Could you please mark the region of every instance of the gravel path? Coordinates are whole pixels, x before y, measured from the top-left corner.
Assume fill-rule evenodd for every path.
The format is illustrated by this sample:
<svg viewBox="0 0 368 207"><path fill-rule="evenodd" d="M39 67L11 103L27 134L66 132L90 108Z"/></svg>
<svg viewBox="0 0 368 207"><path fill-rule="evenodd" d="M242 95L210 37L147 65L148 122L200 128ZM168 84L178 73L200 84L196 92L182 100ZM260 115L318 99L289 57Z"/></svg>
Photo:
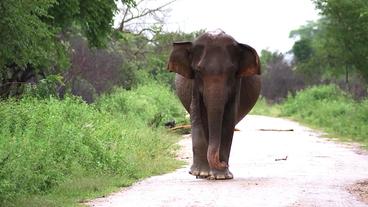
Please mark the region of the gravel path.
<svg viewBox="0 0 368 207"><path fill-rule="evenodd" d="M324 138L320 138L320 134L289 120L259 116L248 116L236 126L241 131L235 132L230 161L230 169L234 175L234 179L227 181L211 181L198 179L188 174L189 165L172 173L159 176L152 177L105 198L101 198L91 201L88 205L96 207L130 207L145 206L206 207L210 206L231 207L242 206L303 207L359 207L368 206L348 192L349 186L360 180L368 179L368 155L356 146L330 141ZM188 136L179 143L183 146L183 151L180 155L181 159L191 160L191 140Z"/></svg>

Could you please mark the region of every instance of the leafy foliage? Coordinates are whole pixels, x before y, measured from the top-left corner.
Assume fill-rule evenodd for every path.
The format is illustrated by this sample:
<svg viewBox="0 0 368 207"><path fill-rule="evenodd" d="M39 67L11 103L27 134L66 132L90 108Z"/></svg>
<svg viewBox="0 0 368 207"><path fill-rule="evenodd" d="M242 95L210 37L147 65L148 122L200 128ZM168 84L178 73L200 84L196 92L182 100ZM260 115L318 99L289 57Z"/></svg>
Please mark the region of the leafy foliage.
<svg viewBox="0 0 368 207"><path fill-rule="evenodd" d="M346 61L347 64L355 68L368 80L368 68L367 70L368 61L367 57L368 53L368 17L367 13L368 9L368 2L364 0L357 0L353 1L345 0L314 0L315 5L327 19L326 25L326 29L329 35L338 43L337 46L344 52L339 57Z"/></svg>
<svg viewBox="0 0 368 207"><path fill-rule="evenodd" d="M321 19L316 22L310 22L297 30L295 30L290 33L290 37L299 38L294 44L292 49L295 59L294 59L296 66L298 72L305 75L308 78L307 81L313 84L319 83L321 80L333 77L337 77L342 74L344 74L346 65L344 59L346 57L341 57L343 52L332 35L328 33L326 27L327 19Z"/></svg>
<svg viewBox="0 0 368 207"><path fill-rule="evenodd" d="M257 115L273 116L278 117L276 116L280 116L281 111L280 106L279 104L269 104L265 98L261 97L262 98L259 98L255 105L252 109L250 113L250 114Z"/></svg>
<svg viewBox="0 0 368 207"><path fill-rule="evenodd" d="M58 28L52 27L45 22L53 18L47 11L57 2L54 0L45 0L35 3L32 1L24 1L16 0L14 1L0 1L0 12L1 16L0 25L0 47L2 48L0 52L0 70L2 74L1 78L4 78L6 70L12 64L25 67L27 64L36 65L50 65L54 63L65 63L65 45L56 40L55 34L58 32Z"/></svg>
<svg viewBox="0 0 368 207"><path fill-rule="evenodd" d="M1 16L0 23L0 58L0 96L8 96L11 89L17 87L26 82L31 82L44 77L50 74L55 75L60 74L62 70L69 67L69 45L66 37L71 33L76 32L81 32L88 40L91 46L99 47L106 45L107 38L112 30L112 20L117 8L114 0L101 1L97 0L90 1L82 0L69 0L63 1L59 0L25 1L16 0L12 1L0 1L0 12ZM135 4L133 0L122 0L121 2L131 5ZM30 71L25 74L21 72Z"/></svg>
<svg viewBox="0 0 368 207"><path fill-rule="evenodd" d="M346 84L349 84L349 74L353 74L356 70L364 77L367 83L368 77L368 71L367 67L368 63L368 15L366 15L368 10L368 2L364 0L348 1L350 0L313 0L316 6L324 17L316 22L310 22L297 30L291 32L290 36L294 38L298 38L293 47L292 51L295 56L298 70L308 75L311 81L317 82L316 80L335 78L345 75Z"/></svg>
<svg viewBox="0 0 368 207"><path fill-rule="evenodd" d="M251 114L274 116L288 117L296 120L300 122L329 133L329 135L347 141L353 141L361 143L368 148L368 127L367 129L368 120L367 116L368 112L368 99L365 99L358 102L354 100L337 86L332 84L328 85L314 86L299 92L294 96L290 96L282 103L269 105L264 99L260 99L252 110Z"/></svg>
<svg viewBox="0 0 368 207"><path fill-rule="evenodd" d="M198 34L204 31L198 31L190 33L177 32L157 33L151 38L145 37L147 36L128 33L123 33L123 37L119 38L120 33L118 33L116 40L113 44L114 51L119 52L125 59L125 63L122 70L127 70L134 71L139 74L133 82L134 83L142 83L150 81L146 79L153 79L165 84L173 86L174 74L167 72L167 61L172 48L172 43L178 41L192 41Z"/></svg>
<svg viewBox="0 0 368 207"><path fill-rule="evenodd" d="M173 120L180 123L185 122L185 112L181 104L177 98L174 98L176 95L164 85L153 82L140 86L133 90L127 90L120 88L116 89L112 94L104 95L98 100L96 104L99 109L110 112L114 116L133 116L142 123L144 124L142 127L149 125L152 126L162 126L165 122Z"/></svg>
<svg viewBox="0 0 368 207"><path fill-rule="evenodd" d="M281 116L290 116L302 122L307 123L315 127L324 129L327 132L337 136L349 138L349 139L362 142L368 146L368 131L367 127L368 121L367 117L368 111L368 100L364 100L361 102L355 102L344 92L334 85L328 85L324 86L316 86L300 92L295 97L289 96L286 102L281 105Z"/></svg>
<svg viewBox="0 0 368 207"><path fill-rule="evenodd" d="M61 101L53 98L41 99L26 97L18 101L10 99L0 103L0 157L0 205L10 204L11 200L21 195L38 194L46 193L70 179L74 177L88 177L118 175L126 180L134 180L171 169L178 164L173 159L173 148L175 140L160 128L147 127L147 123L157 113L161 113L164 118L168 117L177 119L182 117L183 109L178 109L178 101L168 89L154 85L139 87L127 93L118 90L113 94L101 99L97 106L89 105L75 98L67 97Z"/></svg>

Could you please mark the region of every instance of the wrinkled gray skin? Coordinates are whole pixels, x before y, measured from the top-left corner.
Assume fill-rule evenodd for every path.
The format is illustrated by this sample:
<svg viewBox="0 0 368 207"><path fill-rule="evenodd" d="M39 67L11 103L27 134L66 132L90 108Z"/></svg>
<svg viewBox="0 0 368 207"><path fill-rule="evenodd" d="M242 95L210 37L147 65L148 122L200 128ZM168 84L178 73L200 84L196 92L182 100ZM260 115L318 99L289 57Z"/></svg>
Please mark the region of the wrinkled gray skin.
<svg viewBox="0 0 368 207"><path fill-rule="evenodd" d="M247 45L238 43L230 36L221 31L205 33L192 42L182 42L173 44L173 49L171 53L168 66L168 70L177 73L175 81L177 94L186 109L190 114L192 128L193 158L193 165L191 166L190 173L198 178L204 178L220 180L225 179L232 179L233 175L229 170L229 157L235 125L250 111L257 101L261 89L260 74L260 65L259 58L256 51L251 47Z"/></svg>

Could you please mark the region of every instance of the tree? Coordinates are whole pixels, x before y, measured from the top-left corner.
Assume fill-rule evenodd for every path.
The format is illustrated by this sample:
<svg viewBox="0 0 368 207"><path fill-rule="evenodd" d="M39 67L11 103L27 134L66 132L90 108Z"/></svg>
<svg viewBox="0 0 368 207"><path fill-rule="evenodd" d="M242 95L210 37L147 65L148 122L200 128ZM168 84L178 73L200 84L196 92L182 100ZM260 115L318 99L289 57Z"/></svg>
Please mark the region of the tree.
<svg viewBox="0 0 368 207"><path fill-rule="evenodd" d="M135 78L133 72L128 69L123 70L124 56L117 51L110 48L97 49L88 47L87 41L80 36L76 36L69 39L73 51L71 55L71 67L63 75L64 85L58 86L58 92L63 96L65 89L70 88L73 95L81 96L83 100L89 103L93 102L97 95L111 90L114 86L118 85L125 88L130 88L132 85Z"/></svg>
<svg viewBox="0 0 368 207"><path fill-rule="evenodd" d="M171 0L161 4L153 6L152 3L158 3L154 0L138 0L134 7L127 5L118 5L119 14L117 15L118 27L115 32L116 36L114 44L117 45L119 51L127 58L128 62L134 62L136 66L142 63L142 60L158 60L161 58L147 58L148 55L152 54L153 48L158 47L157 38L166 33L162 31L163 25L168 11L166 7L176 1L175 0ZM160 53L154 55L160 55Z"/></svg>
<svg viewBox="0 0 368 207"><path fill-rule="evenodd" d="M178 32L162 32L155 34L150 38L143 34L124 33L124 38L115 40L112 45L114 51L120 53L124 59L123 71L134 71L142 76L136 78L144 78L136 81L143 81L147 78L153 79L165 84L171 85L173 84L174 74L167 72L166 68L169 55L172 49L172 43L176 41L192 41L198 34L204 31L199 31L197 32L188 33Z"/></svg>
<svg viewBox="0 0 368 207"><path fill-rule="evenodd" d="M122 31L115 29L108 45L106 49L90 49L82 39L76 36L67 41L71 43L72 52L72 65L70 69L64 73L64 79L65 85L70 86L73 94L81 96L88 102L94 101L92 94L97 94L105 93L117 86L129 89L141 83L154 80L167 84L172 84L174 75L167 72L166 67L168 56L172 48L172 42L176 41L191 40L195 38L195 33L188 34L180 32L167 33L167 32L148 33L150 25L145 25L149 28L143 32L140 32L144 30L131 30L125 29ZM139 1L140 8L131 8L131 10L144 14L152 12L157 12L164 13L163 6L155 7L152 9L142 7L143 1ZM142 16L133 20L144 21L146 16ZM60 87L62 93L66 87ZM164 22L157 22L158 25ZM133 22L128 21L130 25Z"/></svg>
<svg viewBox="0 0 368 207"><path fill-rule="evenodd" d="M293 93L298 90L302 89L304 87L304 83L300 75L295 74L293 70L291 65L285 60L284 54L277 52L273 52L266 50L261 50L261 61L263 72L261 77L262 82L262 86L261 95L269 101L274 102L279 102L286 98L289 93Z"/></svg>
<svg viewBox="0 0 368 207"><path fill-rule="evenodd" d="M296 71L305 75L306 75L308 82L316 84L326 79L336 78L344 74L347 62L344 49L340 46L333 33L328 32L327 28L328 20L329 19L323 18L315 22L310 22L296 30L290 32L290 37L297 39L292 48L292 52L294 56L294 63L296 67Z"/></svg>
<svg viewBox="0 0 368 207"><path fill-rule="evenodd" d="M119 22L118 30L122 32L131 32L139 35L143 34L148 35L157 34L162 32L162 26L165 20L167 12L167 7L171 4L177 0L171 0L161 4L157 6L153 6L152 3L157 3L157 1L151 0L137 0L133 8L130 4L124 4L118 7L119 12L118 16Z"/></svg>
<svg viewBox="0 0 368 207"><path fill-rule="evenodd" d="M91 45L97 47L102 46L106 43L106 39L110 33L112 28L112 20L117 8L114 0L108 0L104 1L96 0L43 0L39 1L23 0L13 0L11 1L0 1L0 49L0 89L0 96L7 96L12 88L30 80L29 76L35 81L40 74L45 75L59 73L63 69L68 68L69 64L68 42L65 37L73 28L77 28L77 32L81 32L88 40ZM123 4L134 5L134 0L120 0ZM27 74L23 73L27 70Z"/></svg>
<svg viewBox="0 0 368 207"><path fill-rule="evenodd" d="M326 27L326 32L335 44L334 45L336 50L332 51L335 56L344 61L346 75L353 69L357 70L361 73L367 82L368 80L368 7L368 1L364 0L313 0L316 6L321 12L321 13L326 19L325 25Z"/></svg>

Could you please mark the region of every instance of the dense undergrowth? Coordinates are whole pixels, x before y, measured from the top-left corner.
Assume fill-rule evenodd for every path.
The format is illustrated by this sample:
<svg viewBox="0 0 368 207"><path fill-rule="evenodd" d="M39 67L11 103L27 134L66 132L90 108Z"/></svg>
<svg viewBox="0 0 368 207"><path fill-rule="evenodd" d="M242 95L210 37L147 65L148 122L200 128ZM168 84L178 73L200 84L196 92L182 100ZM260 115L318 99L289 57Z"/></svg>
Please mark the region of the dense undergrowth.
<svg viewBox="0 0 368 207"><path fill-rule="evenodd" d="M112 94L104 95L96 103L98 109L111 113L115 116L126 117L134 117L139 123L156 127L162 125L164 122L171 121L174 117L176 122L181 123L185 122L185 114L182 105L172 91L168 90L167 86L150 82L149 84L143 85L133 90L127 90L120 88L116 89Z"/></svg>
<svg viewBox="0 0 368 207"><path fill-rule="evenodd" d="M258 102L252 114L258 114L278 116L291 117L291 118L313 127L320 129L330 134L330 136L335 136L345 140L357 141L368 147L368 99L358 102L353 100L350 96L334 85L326 85L324 86L315 86L299 92L294 96L289 96L285 102L277 105L267 105L265 101L262 99Z"/></svg>
<svg viewBox="0 0 368 207"><path fill-rule="evenodd" d="M75 206L79 201L105 192L117 187L125 186L140 178L169 171L180 165L175 159L175 135L169 134L161 127L161 123L169 119L183 119L184 113L178 101L170 90L158 84L144 85L130 91L126 91L119 89L109 95L102 97L95 105L89 105L74 97L68 97L63 100L53 98L41 99L26 97L20 100L8 100L0 102L0 206Z"/></svg>

